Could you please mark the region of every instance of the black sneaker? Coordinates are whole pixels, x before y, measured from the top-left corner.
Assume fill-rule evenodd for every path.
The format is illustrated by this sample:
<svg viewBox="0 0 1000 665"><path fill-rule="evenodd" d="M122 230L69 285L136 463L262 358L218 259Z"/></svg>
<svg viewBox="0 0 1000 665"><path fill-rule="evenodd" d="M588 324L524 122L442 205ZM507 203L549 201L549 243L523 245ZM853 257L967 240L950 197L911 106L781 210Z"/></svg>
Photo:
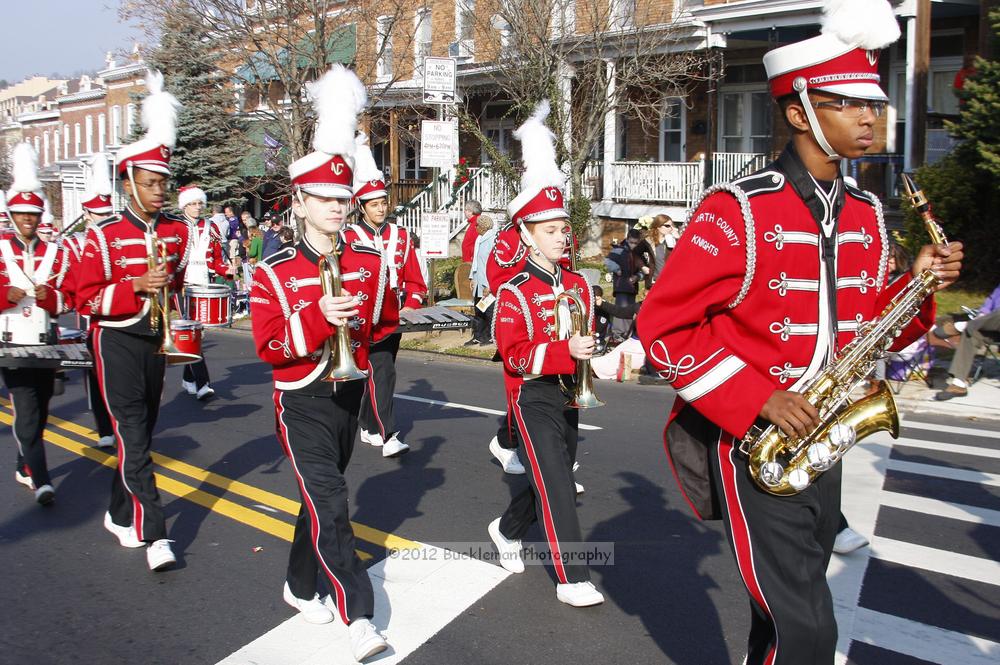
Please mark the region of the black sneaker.
<svg viewBox="0 0 1000 665"><path fill-rule="evenodd" d="M480 344L480 341L474 338L472 338L463 343L463 346L468 347L478 345Z"/></svg>

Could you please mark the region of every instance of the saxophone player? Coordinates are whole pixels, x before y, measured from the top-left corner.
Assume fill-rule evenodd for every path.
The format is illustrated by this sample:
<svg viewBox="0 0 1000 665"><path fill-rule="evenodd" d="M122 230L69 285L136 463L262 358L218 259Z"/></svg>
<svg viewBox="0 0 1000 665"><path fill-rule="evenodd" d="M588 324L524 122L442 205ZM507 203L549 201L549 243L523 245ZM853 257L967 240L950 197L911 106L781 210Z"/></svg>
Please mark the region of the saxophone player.
<svg viewBox="0 0 1000 665"><path fill-rule="evenodd" d="M335 614L348 627L354 656L359 662L387 649L387 643L373 626L374 596L367 570L356 553L355 539L348 512L348 491L344 475L353 450L365 380L325 381L334 362L334 336L349 333L354 365L367 368L371 332L381 312L381 297L386 285L386 257L378 250L358 242L345 244L342 234L351 207L357 115L366 105L366 89L352 72L337 65L308 88L319 118L313 141L314 151L288 166L293 189L292 210L304 228L299 242L259 262L251 293L254 338L258 356L273 368L276 434L294 473L302 501L294 532L283 593L284 601L300 612L305 621L318 624L333 622ZM339 254L344 294L324 293L320 267L330 254ZM318 575L329 590L329 597L319 593Z"/></svg>
<svg viewBox="0 0 1000 665"><path fill-rule="evenodd" d="M529 486L513 498L503 515L490 523L487 530L499 552L501 566L514 573L524 572L520 541L534 521L540 521L558 582L556 592L558 600L578 608L603 603L604 597L591 583L588 567L573 555L581 548L582 535L575 503L576 490L572 470L576 455L578 435L578 411L568 407L560 386L560 375L575 374L578 360L590 360L596 344L593 336L574 331L568 339L558 339L556 317L562 322L566 314L557 297L567 290L577 289L586 311L580 313L585 321L593 322L592 291L583 277L558 265L565 249L569 215L565 209L561 189L565 179L554 160L553 135L544 123L550 107L545 100L515 134L523 145L525 170L521 192L507 207L513 223L518 227L526 256L523 270L498 288L493 324L499 353L503 361L508 405L520 444L519 455L526 468Z"/></svg>
<svg viewBox="0 0 1000 665"><path fill-rule="evenodd" d="M763 59L771 91L792 138L779 159L756 173L708 191L694 210L689 226L665 265L670 277L656 282L638 317L637 328L648 358L677 391L664 440L672 470L689 505L704 519L723 519L740 574L751 602L751 623L746 664L753 665L828 665L834 662L837 637L832 598L825 576L839 522L841 474L839 463L799 494L780 497L762 490L750 479L747 457L739 451L739 442L758 419L778 426L787 436L803 436L819 425L817 410L798 393L856 334L860 324L876 318L894 295L925 269L934 270L943 288L958 279L962 257L961 243L923 246L910 272L890 284L887 277L888 241L879 203L873 196L845 183L838 167L842 158L857 159L875 142L875 124L888 99L878 84L878 50L898 39L899 29L887 0L827 3L822 35L770 51ZM928 330L934 319L934 298L928 298L892 348L903 348Z"/></svg>

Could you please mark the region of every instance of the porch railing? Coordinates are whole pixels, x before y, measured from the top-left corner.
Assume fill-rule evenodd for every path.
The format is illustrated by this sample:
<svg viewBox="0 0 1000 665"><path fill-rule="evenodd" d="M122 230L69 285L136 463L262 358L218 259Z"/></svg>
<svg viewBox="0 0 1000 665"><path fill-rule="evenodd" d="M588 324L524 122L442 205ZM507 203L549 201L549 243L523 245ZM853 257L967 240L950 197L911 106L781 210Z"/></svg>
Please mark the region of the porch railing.
<svg viewBox="0 0 1000 665"><path fill-rule="evenodd" d="M612 197L615 201L640 201L674 203L689 206L693 204L702 188L704 162L612 162L614 191Z"/></svg>
<svg viewBox="0 0 1000 665"><path fill-rule="evenodd" d="M712 155L711 185L727 182L751 174L767 165L771 160L770 155L763 153L746 153L716 152Z"/></svg>

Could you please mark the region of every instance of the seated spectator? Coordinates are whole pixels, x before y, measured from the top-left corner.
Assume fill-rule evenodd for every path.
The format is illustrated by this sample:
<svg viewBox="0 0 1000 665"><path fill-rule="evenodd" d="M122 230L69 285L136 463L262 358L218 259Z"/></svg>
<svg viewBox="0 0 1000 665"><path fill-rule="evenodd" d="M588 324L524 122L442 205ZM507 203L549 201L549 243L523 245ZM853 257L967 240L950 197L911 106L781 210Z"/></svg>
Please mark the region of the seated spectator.
<svg viewBox="0 0 1000 665"><path fill-rule="evenodd" d="M998 285L977 311L971 312L972 316L966 321L947 321L932 330L932 334L944 340L957 340L957 348L949 369L949 385L935 396L936 400L943 401L968 395L969 379L974 361L980 349L991 343L996 343L1000 327L1000 285Z"/></svg>

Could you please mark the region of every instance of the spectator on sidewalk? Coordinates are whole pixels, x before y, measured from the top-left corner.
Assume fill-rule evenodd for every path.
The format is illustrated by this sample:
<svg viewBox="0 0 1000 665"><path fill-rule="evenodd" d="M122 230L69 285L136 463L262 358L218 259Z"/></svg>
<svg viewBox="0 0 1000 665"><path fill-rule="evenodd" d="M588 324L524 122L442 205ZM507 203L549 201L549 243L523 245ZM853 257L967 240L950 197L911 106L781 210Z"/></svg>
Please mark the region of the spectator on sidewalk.
<svg viewBox="0 0 1000 665"><path fill-rule="evenodd" d="M606 266L613 276L613 291L616 307L627 307L635 304L639 288L639 281L645 276L651 274L651 270L645 263L637 250L642 240L641 231L632 228L628 233L624 243L612 249L605 261ZM631 325L631 321L616 317L612 327L613 335L619 339L626 339Z"/></svg>
<svg viewBox="0 0 1000 665"><path fill-rule="evenodd" d="M281 246L281 240L282 220L281 216L266 212L263 218L264 224L266 228L262 236L261 258L265 259L278 251Z"/></svg>
<svg viewBox="0 0 1000 665"><path fill-rule="evenodd" d="M476 243L481 234L477 229L477 221L482 213L482 208L480 203L475 200L470 200L465 203L464 213L467 220L467 228L462 241L462 262L473 262L474 258L474 252Z"/></svg>
<svg viewBox="0 0 1000 665"><path fill-rule="evenodd" d="M971 319L964 321L948 321L932 329L932 334L944 340L958 339L957 346L954 357L949 368L950 382L946 389L936 394L935 399L941 401L968 396L969 378L975 358L981 348L998 341L996 336L1000 331L1000 285L998 285Z"/></svg>
<svg viewBox="0 0 1000 665"><path fill-rule="evenodd" d="M497 236L497 230L491 216L483 214L476 214L476 226L478 235L475 240L472 258L472 269L470 273L470 278L475 305L472 332L472 338L464 344L468 346L475 344L487 345L492 342L492 335L491 326L493 311L492 303L484 311L479 308L480 301L491 296L487 276L487 261L493 250Z"/></svg>
<svg viewBox="0 0 1000 665"><path fill-rule="evenodd" d="M295 239L295 233L293 229L289 227L283 227L280 232L281 244L279 250L280 252L294 245Z"/></svg>
<svg viewBox="0 0 1000 665"><path fill-rule="evenodd" d="M680 234L671 217L665 214L659 214L651 218L645 240L640 245L640 252L646 264L650 269L650 273L645 276L647 289L656 282L660 275L666 260L675 246Z"/></svg>
<svg viewBox="0 0 1000 665"><path fill-rule="evenodd" d="M240 216L242 224L244 229L248 230L258 226L257 220L253 218L249 211L243 211Z"/></svg>

